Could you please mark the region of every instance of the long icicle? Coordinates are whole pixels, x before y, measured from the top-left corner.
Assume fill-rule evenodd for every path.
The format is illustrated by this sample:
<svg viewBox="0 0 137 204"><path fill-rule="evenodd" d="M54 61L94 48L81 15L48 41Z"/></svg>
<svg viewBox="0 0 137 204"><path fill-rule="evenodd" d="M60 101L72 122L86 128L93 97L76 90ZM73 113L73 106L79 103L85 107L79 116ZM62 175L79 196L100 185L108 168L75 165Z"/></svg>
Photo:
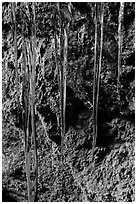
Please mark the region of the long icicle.
<svg viewBox="0 0 137 204"><path fill-rule="evenodd" d="M35 175L34 190L35 188L34 195L34 202L37 202L37 194L38 178L38 169L37 152L36 136L35 121L35 87L36 81L35 83L36 79L36 28L35 24L36 26L35 17L35 4L33 1L32 5L33 17L33 23L32 27L33 25L32 42L32 65L31 82L31 115L32 131L32 136L34 144L34 160L35 164L34 165Z"/></svg>
<svg viewBox="0 0 137 204"><path fill-rule="evenodd" d="M120 101L120 78L121 66L122 50L122 43L123 39L122 38L122 24L124 16L124 2L120 2L119 17L118 33L118 68L117 83L117 87L118 97Z"/></svg>
<svg viewBox="0 0 137 204"><path fill-rule="evenodd" d="M56 25L57 16L56 13L56 6L55 8L53 20L54 30L54 34L55 48L54 46L55 52L55 60L56 68L55 70L54 81L56 78L57 75L58 90L60 90L60 78L59 63L58 49L57 34L56 28L57 30ZM57 119L58 129L60 126L60 118L58 114ZM59 107L60 110L60 103L58 107Z"/></svg>
<svg viewBox="0 0 137 204"><path fill-rule="evenodd" d="M62 182L62 190L61 188L62 195L61 195L63 199L64 191L64 180L63 173L64 159L63 161L64 153L64 133L65 135L64 130L65 130L64 125L64 76L63 63L62 59L64 58L63 54L65 53L63 53L64 49L63 51L64 41L64 32L62 18L60 11L61 11L61 6L60 4L62 3L57 3L58 12L59 18L59 29L60 27L59 34L59 48L60 52L59 57L59 66L60 64L59 68L60 84L60 109L61 125L61 172L62 176L61 174Z"/></svg>
<svg viewBox="0 0 137 204"><path fill-rule="evenodd" d="M30 170L29 153L29 131L30 133L29 126L29 101L28 96L29 98L28 81L28 73L26 59L27 61L27 55L26 53L27 51L25 39L25 26L24 19L23 17L22 30L22 64L22 68L23 74L22 79L22 86L23 92L22 90L23 104L23 109L22 118L23 122L24 138L24 147L25 145L24 151L25 157L26 175L27 181L28 199L30 203L32 201L31 192L31 187L30 174ZM25 7L25 3L22 3L22 6Z"/></svg>
<svg viewBox="0 0 137 204"><path fill-rule="evenodd" d="M64 123L63 128L64 128L63 132L65 138L65 117L66 103L66 73L68 64L67 63L67 57L68 45L68 41L67 30L68 29L64 28L64 56L63 71L63 85L64 83L63 92L63 125Z"/></svg>
<svg viewBox="0 0 137 204"><path fill-rule="evenodd" d="M96 117L96 77L97 79L96 73L97 67L96 69L97 65L97 3L95 3L95 38L94 53L94 72L93 87L93 144L92 142L93 152L96 144L96 138L97 134L96 131L97 133L96 126L96 122L97 124Z"/></svg>
<svg viewBox="0 0 137 204"><path fill-rule="evenodd" d="M15 65L15 69L16 83L16 87L17 95L16 93L17 108L17 121L19 124L19 94L18 96L19 90L19 80L18 71L18 67L17 52L17 32L16 19L16 15L15 10L16 4L14 1L12 4L12 8L13 24L13 30L14 46L14 51Z"/></svg>
<svg viewBox="0 0 137 204"><path fill-rule="evenodd" d="M97 75L98 73L97 78L97 87L96 102L96 131L95 146L96 144L98 129L98 111L99 101L98 103L99 99L99 91L100 79L101 65L102 59L102 55L103 39L103 26L104 10L104 3L101 2L101 31L100 42L100 46L99 61L98 70Z"/></svg>

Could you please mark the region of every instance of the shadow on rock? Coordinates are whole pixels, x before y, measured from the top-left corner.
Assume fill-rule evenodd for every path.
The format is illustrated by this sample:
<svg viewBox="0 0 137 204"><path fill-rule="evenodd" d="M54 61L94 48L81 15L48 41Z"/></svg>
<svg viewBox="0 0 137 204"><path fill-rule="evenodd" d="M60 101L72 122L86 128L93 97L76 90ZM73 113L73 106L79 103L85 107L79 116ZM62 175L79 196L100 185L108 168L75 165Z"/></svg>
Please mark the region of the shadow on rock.
<svg viewBox="0 0 137 204"><path fill-rule="evenodd" d="M11 194L13 193L8 191L9 190L3 189L2 192L2 202L18 202L16 198L14 198Z"/></svg>

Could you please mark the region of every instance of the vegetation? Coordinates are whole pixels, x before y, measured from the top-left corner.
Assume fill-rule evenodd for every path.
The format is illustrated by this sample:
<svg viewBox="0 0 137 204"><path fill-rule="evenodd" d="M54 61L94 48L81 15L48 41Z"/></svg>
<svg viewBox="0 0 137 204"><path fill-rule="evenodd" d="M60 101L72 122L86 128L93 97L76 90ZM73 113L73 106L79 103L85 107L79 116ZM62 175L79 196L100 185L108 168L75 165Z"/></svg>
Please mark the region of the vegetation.
<svg viewBox="0 0 137 204"><path fill-rule="evenodd" d="M47 2L30 2L18 3L2 2L2 90L3 96L2 100L3 106L2 112L3 154L2 172L3 180L2 185L3 201L56 202L77 202L88 201L92 202L129 201L135 201L135 166L134 162L135 124L135 109L134 105L135 93L135 2L120 3L116 2L68 2L55 3Z"/></svg>

